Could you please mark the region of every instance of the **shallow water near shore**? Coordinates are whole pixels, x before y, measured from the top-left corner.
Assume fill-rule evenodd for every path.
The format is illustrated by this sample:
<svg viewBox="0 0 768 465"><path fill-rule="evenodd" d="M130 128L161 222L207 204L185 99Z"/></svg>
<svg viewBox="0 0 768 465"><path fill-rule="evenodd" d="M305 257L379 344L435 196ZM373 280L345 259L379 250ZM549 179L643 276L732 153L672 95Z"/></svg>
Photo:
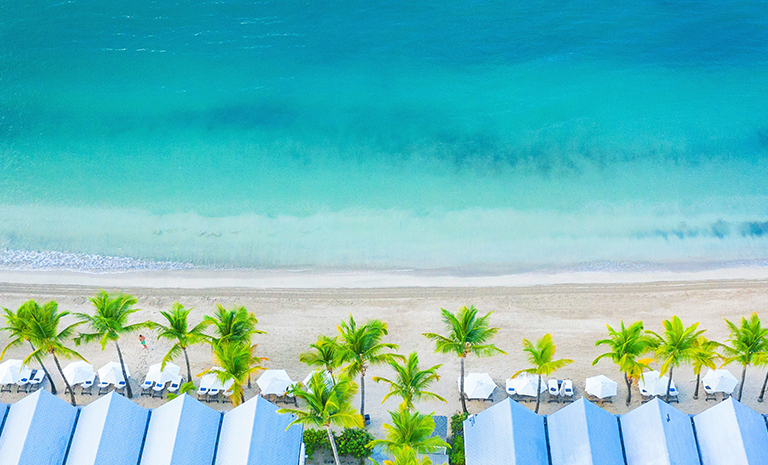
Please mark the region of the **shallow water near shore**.
<svg viewBox="0 0 768 465"><path fill-rule="evenodd" d="M758 263L768 258L768 64L768 13L760 2L639 3L629 6L598 2L535 4L421 2L407 6L388 3L196 2L195 7L131 1L116 5L93 2L21 2L1 5L0 98L0 250L0 268L76 268L119 271L133 268L374 269L446 269L500 273L550 269L640 267L649 262L667 269L682 264Z"/></svg>

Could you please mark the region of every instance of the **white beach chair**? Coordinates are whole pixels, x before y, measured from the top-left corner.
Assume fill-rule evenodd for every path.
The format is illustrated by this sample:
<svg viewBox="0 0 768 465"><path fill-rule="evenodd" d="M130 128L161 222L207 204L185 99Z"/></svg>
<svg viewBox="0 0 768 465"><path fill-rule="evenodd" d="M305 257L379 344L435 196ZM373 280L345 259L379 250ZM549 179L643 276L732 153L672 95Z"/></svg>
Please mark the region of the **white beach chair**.
<svg viewBox="0 0 768 465"><path fill-rule="evenodd" d="M573 402L574 398L574 394L573 383L571 379L566 379L562 381L561 394L564 402Z"/></svg>
<svg viewBox="0 0 768 465"><path fill-rule="evenodd" d="M183 384L184 379L180 377L178 379L171 381L167 389L170 393L177 392L179 389L181 384Z"/></svg>
<svg viewBox="0 0 768 465"><path fill-rule="evenodd" d="M166 383L156 383L152 388L152 397L158 397L162 398Z"/></svg>
<svg viewBox="0 0 768 465"><path fill-rule="evenodd" d="M549 397L548 402L559 402L560 386L560 381L556 379L550 379L547 383L548 387L548 391Z"/></svg>
<svg viewBox="0 0 768 465"><path fill-rule="evenodd" d="M208 388L202 386L198 388L197 392L198 400L203 401L205 401L208 393Z"/></svg>
<svg viewBox="0 0 768 465"><path fill-rule="evenodd" d="M219 402L219 398L218 397L220 391L221 390L217 388L213 388L208 390L208 402Z"/></svg>
<svg viewBox="0 0 768 465"><path fill-rule="evenodd" d="M508 378L506 381L506 389L508 396L514 399L518 398L517 397L517 393L516 391L514 382L512 378Z"/></svg>
<svg viewBox="0 0 768 465"><path fill-rule="evenodd" d="M30 391L34 391L38 389L45 378L45 374L44 370L40 369L35 371L29 381L29 385Z"/></svg>
<svg viewBox="0 0 768 465"><path fill-rule="evenodd" d="M669 395L667 401L669 403L675 402L679 403L678 391L677 391L676 387L673 382L670 387L669 391Z"/></svg>
<svg viewBox="0 0 768 465"><path fill-rule="evenodd" d="M141 396L145 396L145 395L149 396L152 394L151 389L154 385L154 381L152 381L145 379L141 386L142 392L141 391Z"/></svg>
<svg viewBox="0 0 768 465"><path fill-rule="evenodd" d="M94 384L96 375L94 373L91 378L83 382L81 386L81 395L92 395L92 388Z"/></svg>
<svg viewBox="0 0 768 465"><path fill-rule="evenodd" d="M24 377L24 378L19 379L16 383L16 392L28 392L29 384L29 378Z"/></svg>

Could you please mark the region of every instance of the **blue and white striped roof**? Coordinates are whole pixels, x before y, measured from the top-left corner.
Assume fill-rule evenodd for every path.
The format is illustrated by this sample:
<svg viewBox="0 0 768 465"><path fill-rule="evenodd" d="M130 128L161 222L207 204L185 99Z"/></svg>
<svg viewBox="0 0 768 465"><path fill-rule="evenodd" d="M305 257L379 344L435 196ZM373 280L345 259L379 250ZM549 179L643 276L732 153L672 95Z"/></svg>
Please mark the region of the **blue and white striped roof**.
<svg viewBox="0 0 768 465"><path fill-rule="evenodd" d="M624 415L620 419L624 443L624 448L628 465L644 465L648 464L669 465L699 465L698 452L694 435L691 417L657 398L655 398L640 407Z"/></svg>
<svg viewBox="0 0 768 465"><path fill-rule="evenodd" d="M134 465L138 463L143 439L149 416L149 411L113 391L105 396L82 408L79 416L67 459L67 465Z"/></svg>
<svg viewBox="0 0 768 465"><path fill-rule="evenodd" d="M547 425L552 465L614 465L623 463L623 458L617 417L581 397L571 404L548 416Z"/></svg>
<svg viewBox="0 0 768 465"><path fill-rule="evenodd" d="M732 398L730 398L695 416L694 421L703 465L768 465L768 431L764 417Z"/></svg>
<svg viewBox="0 0 768 465"><path fill-rule="evenodd" d="M69 444L78 410L66 402L41 389L10 406L0 438L0 465L62 465Z"/></svg>
<svg viewBox="0 0 768 465"><path fill-rule="evenodd" d="M303 432L301 424L288 427L293 419L292 415L277 414L278 407L261 397L255 397L224 415L216 457L216 465L298 465Z"/></svg>

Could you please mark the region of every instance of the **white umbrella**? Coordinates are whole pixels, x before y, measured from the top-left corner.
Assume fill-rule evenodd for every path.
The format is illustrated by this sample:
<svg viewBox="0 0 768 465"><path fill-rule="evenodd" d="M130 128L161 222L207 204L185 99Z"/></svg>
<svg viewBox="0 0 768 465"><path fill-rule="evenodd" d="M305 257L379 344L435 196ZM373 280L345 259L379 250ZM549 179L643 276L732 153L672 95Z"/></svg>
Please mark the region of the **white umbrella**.
<svg viewBox="0 0 768 465"><path fill-rule="evenodd" d="M217 373L208 373L202 377L198 388L205 388L208 390L227 390L234 384L234 380L230 379L223 383L220 382L216 374ZM212 367L210 371L224 371L219 367Z"/></svg>
<svg viewBox="0 0 768 465"><path fill-rule="evenodd" d="M29 378L31 374L31 370L19 360L15 359L10 359L0 364L0 384L14 384L24 378L30 379Z"/></svg>
<svg viewBox="0 0 768 465"><path fill-rule="evenodd" d="M530 396L532 397L537 395L536 391L539 381L537 376L527 373L522 373L511 380L511 386L513 386L517 395ZM540 388L540 392L545 392L547 388L543 379Z"/></svg>
<svg viewBox="0 0 768 465"><path fill-rule="evenodd" d="M468 399L489 399L496 388L495 383L488 373L470 373L465 376L464 383L464 392ZM458 380L459 384L461 380L459 376Z"/></svg>
<svg viewBox="0 0 768 465"><path fill-rule="evenodd" d="M643 393L652 396L662 396L667 394L667 385L670 379L666 376L660 376L659 372L653 370L648 372L643 373L643 377L638 382L638 386ZM674 381L670 387L675 387Z"/></svg>
<svg viewBox="0 0 768 465"><path fill-rule="evenodd" d="M615 396L617 393L617 383L604 375L601 375L593 377L587 378L585 382L585 391L590 394L600 399Z"/></svg>
<svg viewBox="0 0 768 465"><path fill-rule="evenodd" d="M732 393L738 383L737 378L727 370L723 369L718 369L714 370L710 369L708 371L701 380L704 385L709 387L712 392L721 392L729 394Z"/></svg>
<svg viewBox="0 0 768 465"><path fill-rule="evenodd" d="M305 387L309 385L311 379L315 372L319 372L322 376L327 385L334 385L333 380L330 374L327 370L319 369L309 373L302 382Z"/></svg>
<svg viewBox="0 0 768 465"><path fill-rule="evenodd" d="M288 387L295 383L290 378L285 370L276 370L267 370L258 378L257 383L261 391L261 395L269 395L273 394L279 396L285 395Z"/></svg>
<svg viewBox="0 0 768 465"><path fill-rule="evenodd" d="M174 380L179 376L180 367L172 363L167 363L164 369L161 368L162 364L158 363L150 366L145 379L159 384L164 384Z"/></svg>
<svg viewBox="0 0 768 465"><path fill-rule="evenodd" d="M84 361L76 361L68 364L63 370L64 376L70 385L75 385L84 383L93 380L95 376L95 373L92 365Z"/></svg>
<svg viewBox="0 0 768 465"><path fill-rule="evenodd" d="M122 371L121 365L117 362L111 361L102 367L98 370L98 374L100 382L109 384L118 385L125 380L123 376ZM126 366L126 373L130 378L130 373Z"/></svg>

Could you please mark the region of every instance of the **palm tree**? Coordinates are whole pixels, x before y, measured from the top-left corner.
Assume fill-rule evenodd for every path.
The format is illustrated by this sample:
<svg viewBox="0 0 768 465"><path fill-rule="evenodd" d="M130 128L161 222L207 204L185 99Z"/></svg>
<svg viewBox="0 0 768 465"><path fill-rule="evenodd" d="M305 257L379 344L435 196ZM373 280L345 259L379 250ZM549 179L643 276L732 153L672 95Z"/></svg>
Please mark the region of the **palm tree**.
<svg viewBox="0 0 768 465"><path fill-rule="evenodd" d="M542 376L549 376L555 371L573 363L573 360L567 359L563 359L553 360L556 350L556 346L553 341L551 334L546 334L534 344L527 339L523 339L523 351L527 353L527 358L532 367L517 372L512 376L515 377L521 373L526 373L533 374L538 376L537 399L535 413L538 413L540 402L541 384Z"/></svg>
<svg viewBox="0 0 768 465"><path fill-rule="evenodd" d="M232 381L232 385L230 389L232 392L231 398L234 406L239 405L245 401L243 386L251 375L263 369L261 362L268 359L254 356L255 347L244 343L230 342L223 342L214 346L214 357L219 366L217 369L212 368L204 371L198 375L214 374L222 384Z"/></svg>
<svg viewBox="0 0 768 465"><path fill-rule="evenodd" d="M441 308L442 319L448 329L448 336L444 336L434 333L424 333L423 335L436 343L436 352L456 354L460 359L461 366L460 381L460 399L462 407L464 413L468 413L464 395L465 360L468 355L483 357L501 354L507 355L504 351L489 343L500 328L490 328L488 320L492 312L482 317L477 317L477 310L473 305L469 307L464 306L459 309L455 315Z"/></svg>
<svg viewBox="0 0 768 465"><path fill-rule="evenodd" d="M0 331L7 331L9 334L9 341L0 355L0 359L4 358L7 350L19 346L27 341L34 352L36 349L30 338L30 331L29 324L32 318L30 312L34 311L38 306L32 299L20 306L16 312L3 308L5 314L6 326L0 329ZM53 380L41 359L36 358L51 386L51 393L57 395L57 389Z"/></svg>
<svg viewBox="0 0 768 465"><path fill-rule="evenodd" d="M392 424L383 424L386 431L386 438L375 440L369 443L367 447L372 448L380 445L388 454L396 454L403 449L410 449L419 454L436 453L450 446L438 436L431 437L435 427L434 421L430 415L423 415L418 412L409 410L401 406L396 412L389 412L392 420Z"/></svg>
<svg viewBox="0 0 768 465"><path fill-rule="evenodd" d="M189 381L181 385L176 393L170 392L167 393L167 400L172 400L182 395L195 391L195 386L193 381Z"/></svg>
<svg viewBox="0 0 768 465"><path fill-rule="evenodd" d="M372 366L390 363L395 360L405 360L401 355L385 352L387 350L395 350L399 347L395 344L381 342L384 336L388 334L387 325L379 320L371 320L358 327L351 314L348 321L342 321L338 328L340 335L339 347L341 360L348 364L344 369L345 374L350 378L360 375L360 382L361 400L360 415L364 417L365 397L365 375L368 368Z"/></svg>
<svg viewBox="0 0 768 465"><path fill-rule="evenodd" d="M394 460L385 460L380 464L371 458L371 461L376 465L433 465L433 463L428 456L419 456L413 449L402 449L393 455Z"/></svg>
<svg viewBox="0 0 768 465"><path fill-rule="evenodd" d="M192 378L187 348L192 345L207 341L208 337L204 332L209 323L204 321L189 329L188 320L188 315L192 309L185 309L179 302L174 303L170 312L162 311L160 313L168 322L168 326L152 322L150 327L158 331L157 339L167 339L175 342L168 352L164 357L162 361L162 367L183 353L185 359L187 372L188 375L187 380L191 382Z"/></svg>
<svg viewBox="0 0 768 465"><path fill-rule="evenodd" d="M395 361L390 362L390 365L396 373L396 377L392 380L381 377L372 377L373 381L377 382L383 382L389 384L391 390L383 397L382 404L389 398L394 395L404 399L400 407L410 409L414 408L414 400L419 401L429 399L434 399L447 402L444 398L436 394L426 390L431 384L439 379L437 371L442 365L436 365L421 371L418 366L419 360L416 352L411 352L406 361L402 363Z"/></svg>
<svg viewBox="0 0 768 465"><path fill-rule="evenodd" d="M346 427L364 427L363 417L355 411L350 401L357 391L357 384L342 376L335 384L327 384L321 372L314 372L307 387L296 386L291 390L294 395L306 403L305 410L283 408L277 412L295 415L295 419L291 424L302 424L326 428L329 441L331 445L336 465L340 465L336 444L331 430L331 426Z"/></svg>
<svg viewBox="0 0 768 465"><path fill-rule="evenodd" d="M606 325L609 333L609 338L596 341L595 346L609 345L610 351L600 355L592 363L593 367L602 359L607 358L613 361L624 375L627 391L626 405L630 405L632 380L641 376L644 368L648 366L639 359L651 349L653 344L649 337L644 333L643 323L639 320L627 328L622 320L618 331L613 329L610 325Z"/></svg>
<svg viewBox="0 0 768 465"><path fill-rule="evenodd" d="M753 313L748 320L743 316L740 327L726 319L724 320L731 331L726 344L721 345L725 356L723 366L727 365L733 362L737 362L742 365L741 381L737 400L741 401L745 379L747 367L753 364L762 364L768 356L768 328L762 328L760 320L757 313Z"/></svg>
<svg viewBox="0 0 768 465"><path fill-rule="evenodd" d="M694 374L696 374L696 384L693 398L698 400L698 395L700 383L701 372L703 368L716 369L715 360L721 356L715 351L720 346L717 342L709 340L703 336L699 336L695 342L696 350L693 355L691 362Z"/></svg>
<svg viewBox="0 0 768 465"><path fill-rule="evenodd" d="M58 304L53 300L41 306L34 302L26 315L29 319L29 339L37 348L22 362L26 364L32 359L40 359L46 355L51 355L60 374L70 395L71 405L76 406L74 390L64 375L58 356L66 358L77 358L85 360L78 352L65 346L65 342L72 337L75 329L81 322L74 323L59 331L60 320L71 313L67 311L58 312Z"/></svg>
<svg viewBox="0 0 768 465"><path fill-rule="evenodd" d="M699 323L697 322L686 328L678 316L673 316L672 320L663 320L664 331L662 336L652 331L646 330L655 340L655 356L662 364L660 371L663 376L669 369L669 377L666 390L666 399L669 400L669 394L673 378L673 370L681 364L692 362L697 351L697 340L706 330L697 330Z"/></svg>
<svg viewBox="0 0 768 465"><path fill-rule="evenodd" d="M258 321L253 313L248 312L246 308L242 306L234 306L230 309L226 309L219 303L213 315L207 315L202 319L205 324L213 327L215 336L211 338L213 345L223 342L247 342L249 345L254 334L265 334L265 332L256 329Z"/></svg>
<svg viewBox="0 0 768 465"><path fill-rule="evenodd" d="M342 363L337 337L331 338L324 335L319 335L316 343L310 344L311 350L300 354L299 359L302 363L311 366L323 367L327 371L330 376L332 381L335 382L334 372Z"/></svg>
<svg viewBox="0 0 768 465"><path fill-rule="evenodd" d="M151 322L143 322L132 324L127 324L129 316L138 311L134 306L138 301L131 295L118 295L111 299L106 291L102 291L90 299L95 308L94 315L79 313L75 315L90 326L91 333L81 333L75 340L76 346L98 340L103 351L110 341L114 342L124 378L126 382L126 388L128 399L133 397L131 386L120 347L118 341L122 335L134 332L151 326Z"/></svg>

